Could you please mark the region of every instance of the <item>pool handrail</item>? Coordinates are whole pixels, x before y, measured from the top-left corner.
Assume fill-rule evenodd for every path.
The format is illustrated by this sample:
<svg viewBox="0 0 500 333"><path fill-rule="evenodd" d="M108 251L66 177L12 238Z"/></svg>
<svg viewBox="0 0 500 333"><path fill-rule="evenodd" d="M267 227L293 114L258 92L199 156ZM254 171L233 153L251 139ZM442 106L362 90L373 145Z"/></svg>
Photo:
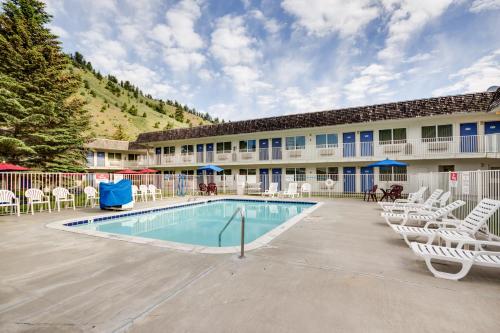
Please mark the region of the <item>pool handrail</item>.
<svg viewBox="0 0 500 333"><path fill-rule="evenodd" d="M220 248L221 246L221 240L223 232L225 231L228 226L233 220L234 218L237 214L239 211L241 218L241 244L240 257L238 258L244 258L244 240L245 224L244 207L238 207L234 212L231 217L225 225L221 230L218 236L218 244Z"/></svg>

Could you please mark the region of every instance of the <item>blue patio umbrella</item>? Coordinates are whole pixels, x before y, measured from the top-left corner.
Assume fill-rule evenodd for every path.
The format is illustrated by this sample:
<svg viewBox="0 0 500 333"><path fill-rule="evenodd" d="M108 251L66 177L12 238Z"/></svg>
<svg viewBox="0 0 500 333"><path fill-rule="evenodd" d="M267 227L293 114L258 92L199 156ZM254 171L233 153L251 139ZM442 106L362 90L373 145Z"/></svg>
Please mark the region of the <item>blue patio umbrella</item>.
<svg viewBox="0 0 500 333"><path fill-rule="evenodd" d="M197 169L199 170L206 171L211 170L215 172L220 172L224 170L223 168L213 165L205 165L207 166L202 166Z"/></svg>
<svg viewBox="0 0 500 333"><path fill-rule="evenodd" d="M407 166L408 164L404 162L394 161L396 160L391 160L386 158L385 160L379 161L368 165L367 167L396 167Z"/></svg>

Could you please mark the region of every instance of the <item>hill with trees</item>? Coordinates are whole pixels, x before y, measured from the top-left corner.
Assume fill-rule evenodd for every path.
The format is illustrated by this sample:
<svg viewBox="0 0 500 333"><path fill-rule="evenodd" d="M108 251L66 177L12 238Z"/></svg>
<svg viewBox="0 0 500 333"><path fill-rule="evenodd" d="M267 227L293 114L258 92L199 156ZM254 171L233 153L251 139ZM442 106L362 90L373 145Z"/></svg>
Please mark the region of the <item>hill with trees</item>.
<svg viewBox="0 0 500 333"><path fill-rule="evenodd" d="M72 71L83 79L78 93L86 102L84 108L89 112L91 125L88 132L91 137L102 137L123 140L134 140L139 133L143 132L175 128L190 127L220 122L217 118L213 119L209 114L199 112L174 100L167 100L157 99L150 95L143 93L141 89L128 81L123 81L111 74L105 76L93 68L91 63L84 58L79 52L69 56L72 60Z"/></svg>

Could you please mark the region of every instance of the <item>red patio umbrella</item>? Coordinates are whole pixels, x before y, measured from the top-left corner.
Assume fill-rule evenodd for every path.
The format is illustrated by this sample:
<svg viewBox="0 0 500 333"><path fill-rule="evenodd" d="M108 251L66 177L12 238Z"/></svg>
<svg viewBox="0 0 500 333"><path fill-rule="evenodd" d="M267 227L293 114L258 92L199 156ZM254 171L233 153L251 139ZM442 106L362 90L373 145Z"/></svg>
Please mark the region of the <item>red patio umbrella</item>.
<svg viewBox="0 0 500 333"><path fill-rule="evenodd" d="M139 174L139 172L129 169L125 169L123 170L121 170L114 173L116 174Z"/></svg>
<svg viewBox="0 0 500 333"><path fill-rule="evenodd" d="M141 170L137 173L143 174L152 173L157 173L158 171L153 169L146 168L146 169Z"/></svg>
<svg viewBox="0 0 500 333"><path fill-rule="evenodd" d="M1 162L0 165L0 172L15 171L26 171L30 169L28 168L13 164L4 162Z"/></svg>

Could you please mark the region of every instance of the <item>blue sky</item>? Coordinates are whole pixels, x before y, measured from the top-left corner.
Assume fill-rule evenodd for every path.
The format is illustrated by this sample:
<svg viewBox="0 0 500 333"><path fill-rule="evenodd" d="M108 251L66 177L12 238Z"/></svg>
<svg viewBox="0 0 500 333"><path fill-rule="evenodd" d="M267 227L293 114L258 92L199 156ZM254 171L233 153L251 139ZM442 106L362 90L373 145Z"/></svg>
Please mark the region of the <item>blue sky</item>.
<svg viewBox="0 0 500 333"><path fill-rule="evenodd" d="M49 12L55 16L50 28L61 37L65 52L80 51L101 73L113 73L123 80L129 80L157 98L173 99L227 120L235 120L337 108L486 90L490 85L500 85L500 0L274 0L219 1L198 0L164 1L158 0L46 0Z"/></svg>

